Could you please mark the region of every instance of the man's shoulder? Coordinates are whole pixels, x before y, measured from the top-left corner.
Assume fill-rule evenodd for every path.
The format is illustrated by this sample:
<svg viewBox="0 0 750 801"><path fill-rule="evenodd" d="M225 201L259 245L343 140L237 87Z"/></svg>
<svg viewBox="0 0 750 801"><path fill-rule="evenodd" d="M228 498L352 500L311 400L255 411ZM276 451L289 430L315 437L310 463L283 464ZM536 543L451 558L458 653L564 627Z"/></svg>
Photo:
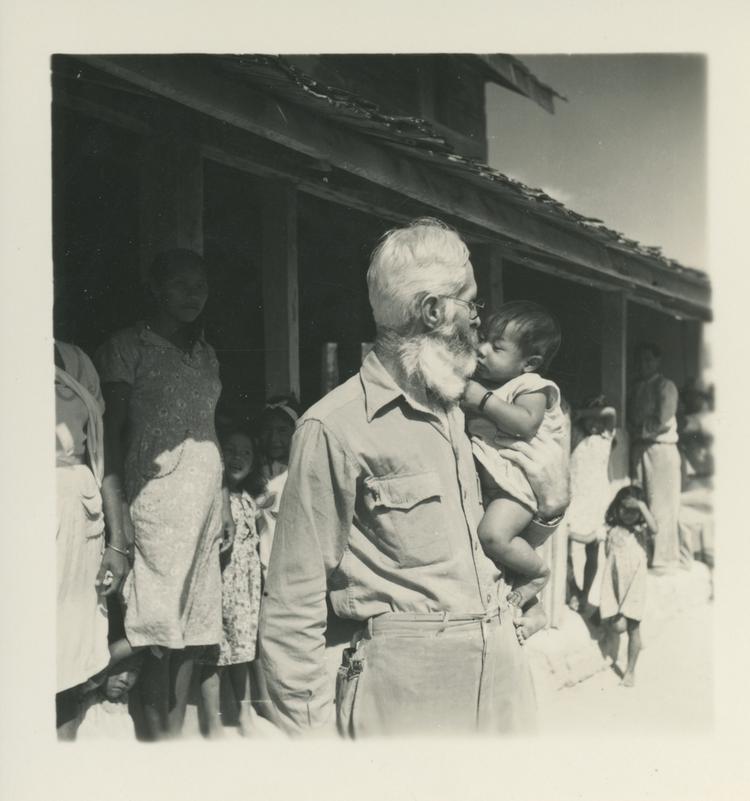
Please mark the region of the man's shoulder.
<svg viewBox="0 0 750 801"><path fill-rule="evenodd" d="M328 427L338 427L343 423L365 416L365 398L360 376L356 374L345 382L331 391L309 408L300 419L298 426L312 420L317 421Z"/></svg>

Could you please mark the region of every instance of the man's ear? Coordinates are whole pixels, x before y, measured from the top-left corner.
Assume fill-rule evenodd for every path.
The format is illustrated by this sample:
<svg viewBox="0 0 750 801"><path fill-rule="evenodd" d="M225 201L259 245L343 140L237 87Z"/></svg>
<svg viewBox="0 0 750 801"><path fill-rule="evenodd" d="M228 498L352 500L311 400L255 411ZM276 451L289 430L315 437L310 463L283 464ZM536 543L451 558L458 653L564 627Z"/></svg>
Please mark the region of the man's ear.
<svg viewBox="0 0 750 801"><path fill-rule="evenodd" d="M437 295L431 294L426 294L420 303L420 316L425 327L429 330L433 330L443 322L444 314L440 299Z"/></svg>
<svg viewBox="0 0 750 801"><path fill-rule="evenodd" d="M543 362L543 359L541 355L533 355L526 358L523 369L527 373L532 372L536 372L541 366Z"/></svg>

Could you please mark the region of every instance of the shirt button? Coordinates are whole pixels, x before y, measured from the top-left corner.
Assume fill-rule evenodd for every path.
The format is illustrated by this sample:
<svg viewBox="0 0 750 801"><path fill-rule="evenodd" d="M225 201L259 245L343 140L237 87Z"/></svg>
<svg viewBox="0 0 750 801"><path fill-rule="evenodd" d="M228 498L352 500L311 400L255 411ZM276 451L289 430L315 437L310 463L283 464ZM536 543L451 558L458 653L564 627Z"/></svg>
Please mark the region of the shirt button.
<svg viewBox="0 0 750 801"><path fill-rule="evenodd" d="M474 550L477 551L478 551L479 546L478 541L475 541L474 544Z"/></svg>
<svg viewBox="0 0 750 801"><path fill-rule="evenodd" d="M488 604L491 603L492 597L492 595L488 593L486 600Z"/></svg>

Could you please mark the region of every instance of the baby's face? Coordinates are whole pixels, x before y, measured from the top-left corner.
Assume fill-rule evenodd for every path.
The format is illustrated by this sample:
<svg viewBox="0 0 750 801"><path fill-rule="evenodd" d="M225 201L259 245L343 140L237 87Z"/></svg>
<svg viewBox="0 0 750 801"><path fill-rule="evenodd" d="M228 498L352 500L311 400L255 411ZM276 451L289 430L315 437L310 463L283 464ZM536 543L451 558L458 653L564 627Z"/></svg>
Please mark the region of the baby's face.
<svg viewBox="0 0 750 801"><path fill-rule="evenodd" d="M501 337L491 337L480 344L478 351L478 363L476 375L479 379L502 384L522 374L525 370L527 361L519 346L507 328Z"/></svg>
<svg viewBox="0 0 750 801"><path fill-rule="evenodd" d="M138 672L134 670L126 670L119 673L113 674L108 677L104 686L104 694L107 699L111 701L116 701L120 699L132 689L136 682L138 677Z"/></svg>

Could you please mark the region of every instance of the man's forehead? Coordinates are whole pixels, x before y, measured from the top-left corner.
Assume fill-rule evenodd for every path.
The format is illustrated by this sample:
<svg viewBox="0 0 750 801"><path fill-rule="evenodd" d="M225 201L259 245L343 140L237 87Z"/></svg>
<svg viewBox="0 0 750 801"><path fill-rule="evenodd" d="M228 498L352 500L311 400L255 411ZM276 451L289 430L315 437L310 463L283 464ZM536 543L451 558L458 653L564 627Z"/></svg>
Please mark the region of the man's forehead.
<svg viewBox="0 0 750 801"><path fill-rule="evenodd" d="M471 262L467 262L467 267L468 273L466 279L463 284L459 294L460 297L469 300L473 300L476 296L477 290L477 286Z"/></svg>

